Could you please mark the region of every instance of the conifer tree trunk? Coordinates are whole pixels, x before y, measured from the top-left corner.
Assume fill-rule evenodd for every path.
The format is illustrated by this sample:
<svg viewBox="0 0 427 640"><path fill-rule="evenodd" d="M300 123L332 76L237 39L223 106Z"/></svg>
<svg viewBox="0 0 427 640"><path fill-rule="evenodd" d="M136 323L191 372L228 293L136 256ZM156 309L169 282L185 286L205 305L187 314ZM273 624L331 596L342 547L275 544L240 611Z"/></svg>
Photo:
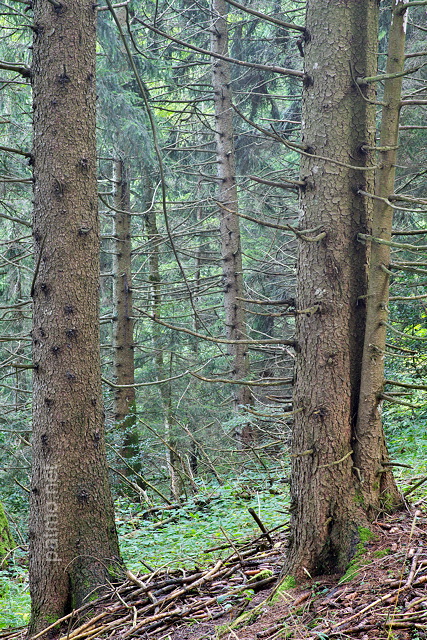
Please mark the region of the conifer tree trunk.
<svg viewBox="0 0 427 640"><path fill-rule="evenodd" d="M227 339L240 340L246 338L245 317L242 300L243 296L243 278L239 220L238 215L238 198L236 182L233 117L231 94L231 76L229 63L223 60L212 58L212 78L214 93L215 117L215 132L218 175L218 202L220 209L220 226L226 335ZM227 4L225 0L212 0L212 21L211 52L228 56ZM249 372L248 345L230 344L229 349L232 366L232 377L237 380L245 378ZM234 401L235 409L251 404L251 395L249 387L242 385L237 386ZM243 441L253 439L249 427L245 427L241 436Z"/></svg>
<svg viewBox="0 0 427 640"><path fill-rule="evenodd" d="M133 310L132 288L131 251L131 222L129 181L126 168L123 159L115 159L114 164L114 227L115 249L113 255L113 313L114 317L113 336L115 380L117 385L133 385L135 381L134 376ZM141 462L138 457L139 449L139 436L136 421L136 411L135 388L130 386L115 389L114 396L114 406L115 420L123 434L121 455L137 473L141 471ZM124 470L127 476L131 471L127 465Z"/></svg>
<svg viewBox="0 0 427 640"><path fill-rule="evenodd" d="M384 357L387 327L389 290L389 278L390 246L372 240L367 299L367 314L362 369L362 378L355 445L355 467L360 471L361 489L367 511L373 516L382 508L392 508L402 502L390 468L383 464L389 461L383 430L381 412L384 387ZM406 14L403 0L392 0L392 20L389 35L386 75L399 75L384 80L384 92L379 147L379 167L376 174L372 237L391 242L393 209L388 200L389 196L393 194L398 147L402 81L405 60Z"/></svg>
<svg viewBox="0 0 427 640"><path fill-rule="evenodd" d="M36 270L33 287L33 349L34 367L33 424L33 460L29 532L30 546L30 586L32 602L30 633L34 633L81 605L85 597L96 592L118 568L119 554L112 501L108 481L104 436L104 419L101 386L99 334L99 230L97 207L97 173L95 127L95 106L96 6L89 0L70 0L66 5L34 0L33 80L34 100L34 230Z"/></svg>
<svg viewBox="0 0 427 640"><path fill-rule="evenodd" d="M364 512L357 506L356 477L352 469L365 318L365 309L359 298L367 293L367 250L357 242L357 232L369 228L372 202L356 195L361 186L368 191L373 187L373 171L352 169L374 165L373 153L362 151L363 145L373 147L375 130L375 107L363 99L351 76L376 74L377 0L347 2L308 0L306 26L308 31L305 53L305 78L303 96L303 141L308 155L302 155L301 178L307 183L301 194L300 229L314 229L323 236L315 241L299 240L297 304L297 355L294 406L296 411L292 442L291 511L291 542L284 571L303 578L306 571L313 575L344 570L358 540L358 526L364 522ZM364 89L366 98L375 98L369 85Z"/></svg>
<svg viewBox="0 0 427 640"><path fill-rule="evenodd" d="M166 369L160 327L155 320L161 318L161 309L162 301L159 250L161 235L158 228L156 212L152 204L153 189L146 169L144 169L145 203L145 225L149 249L149 275L151 287L151 310L154 320L152 324L152 335L155 371L158 381L173 375ZM182 482L177 470L179 462L175 454L176 446L173 436L174 420L172 402L172 388L170 382L159 385L159 392L162 404L164 425L165 456L170 482L171 494L175 500L179 502L182 489Z"/></svg>

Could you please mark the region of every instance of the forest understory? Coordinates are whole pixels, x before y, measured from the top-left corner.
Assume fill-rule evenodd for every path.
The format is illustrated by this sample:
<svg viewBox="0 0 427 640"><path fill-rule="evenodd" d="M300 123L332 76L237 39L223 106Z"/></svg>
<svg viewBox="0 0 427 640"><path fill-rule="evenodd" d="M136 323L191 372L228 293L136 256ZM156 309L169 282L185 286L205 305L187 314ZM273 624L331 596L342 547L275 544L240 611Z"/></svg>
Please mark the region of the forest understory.
<svg viewBox="0 0 427 640"><path fill-rule="evenodd" d="M424 498L400 512L379 518L369 528L360 530L360 542L345 574L308 578L306 582L297 586L291 577L279 577L287 542L286 529L264 534L246 543L235 543L230 539L228 556L203 569L157 570L139 577L128 571L125 582L114 586L99 599L68 616L62 622L60 632L51 627L49 637L58 640L149 638L156 640L198 640L209 639L246 640L286 638L313 640L332 638L353 638L363 640L419 640L427 637L427 520ZM26 628L0 631L0 640L22 640L26 637Z"/></svg>

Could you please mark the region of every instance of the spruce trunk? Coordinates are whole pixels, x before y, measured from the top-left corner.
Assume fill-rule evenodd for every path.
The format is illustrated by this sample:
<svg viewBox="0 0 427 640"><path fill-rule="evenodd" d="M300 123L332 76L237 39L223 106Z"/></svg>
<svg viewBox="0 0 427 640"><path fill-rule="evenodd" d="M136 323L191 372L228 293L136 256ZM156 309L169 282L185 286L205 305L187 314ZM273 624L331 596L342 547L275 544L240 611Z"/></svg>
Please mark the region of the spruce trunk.
<svg viewBox="0 0 427 640"><path fill-rule="evenodd" d="M392 509L401 503L402 499L397 489L391 469L387 467L388 457L382 423L381 410L383 401L384 379L384 355L385 351L388 313L390 245L376 242L375 237L390 242L392 231L393 209L388 200L389 196L393 194L397 156L401 94L403 75L384 80L384 91L379 148L379 167L376 174L372 236L367 303L367 314L362 369L362 378L355 447L355 465L360 475L361 491L367 511L373 518L383 508ZM404 50L406 34L406 12L402 9L404 2L394 0L392 8L392 22L390 28L386 74L401 74L404 69L405 57Z"/></svg>
<svg viewBox="0 0 427 640"><path fill-rule="evenodd" d="M131 386L135 383L134 374L133 310L132 287L131 254L131 225L129 179L123 159L115 159L114 164L114 233L115 249L113 255L113 313L114 317L113 336L115 382L120 388L116 388L114 392L114 405L115 421L123 434L121 454L128 464L124 469L125 474L129 475L133 470L138 473L141 471L141 462L139 458L139 436L136 421L136 409L135 388Z"/></svg>
<svg viewBox="0 0 427 640"><path fill-rule="evenodd" d="M356 480L353 470L354 431L357 412L365 318L364 298L367 287L367 249L357 241L357 233L370 227L372 201L356 196L358 189L373 189L372 153L363 151L364 146L373 147L375 131L375 107L366 100L375 96L368 86L363 97L353 81L353 73L368 75L376 73L377 16L377 0L350 2L308 0L306 20L305 77L303 96L303 141L306 152L302 157L301 176L306 185L301 194L300 229L314 229L321 238L311 241L299 239L297 303L297 337L296 380L294 392L295 421L292 439L291 514L291 542L284 572L300 577L344 571L358 540L358 528L364 521L364 514L356 502Z"/></svg>
<svg viewBox="0 0 427 640"><path fill-rule="evenodd" d="M220 210L220 226L226 337L230 340L241 340L247 337L243 304L243 277L239 219L238 215L238 198L236 180L232 99L230 66L227 61L212 58L212 80L214 93L215 127L218 185L218 203ZM212 0L212 21L211 52L225 56L228 55L227 5L225 0ZM232 366L232 379L241 380L248 376L249 370L248 346L244 344L230 344L228 349ZM234 409L252 404L251 393L249 387L237 384L234 399ZM251 440L253 435L248 427L244 427L241 437L243 442Z"/></svg>
<svg viewBox="0 0 427 640"><path fill-rule="evenodd" d="M95 597L119 567L119 552L106 464L99 344L99 238L95 117L96 6L89 0L71 0L65 5L36 0L34 4L33 82L34 110L34 211L35 273L33 287L33 342L34 376L32 453L33 459L29 531L30 549L30 587L32 602L30 633L34 633L81 605L86 597Z"/></svg>

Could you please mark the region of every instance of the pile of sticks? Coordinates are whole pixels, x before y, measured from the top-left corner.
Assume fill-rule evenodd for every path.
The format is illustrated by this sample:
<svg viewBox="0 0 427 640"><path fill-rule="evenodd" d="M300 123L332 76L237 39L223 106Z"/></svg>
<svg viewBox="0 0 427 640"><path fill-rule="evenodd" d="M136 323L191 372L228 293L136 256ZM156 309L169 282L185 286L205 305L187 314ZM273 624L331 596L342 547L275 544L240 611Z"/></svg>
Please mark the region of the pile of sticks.
<svg viewBox="0 0 427 640"><path fill-rule="evenodd" d="M276 581L284 551L284 538L273 540L269 531L249 543L238 546L231 542L221 547L231 546L234 550L227 558L218 560L214 566L205 570L162 570L138 577L127 571L125 582L116 587L112 585L110 590L99 599L66 616L31 639L36 640L61 623L62 632L58 640L87 640L105 637L123 640L135 637L146 637L163 631L178 623L207 621L219 618L228 612L235 614L246 607L255 593L273 585ZM12 640L11 634L6 640Z"/></svg>

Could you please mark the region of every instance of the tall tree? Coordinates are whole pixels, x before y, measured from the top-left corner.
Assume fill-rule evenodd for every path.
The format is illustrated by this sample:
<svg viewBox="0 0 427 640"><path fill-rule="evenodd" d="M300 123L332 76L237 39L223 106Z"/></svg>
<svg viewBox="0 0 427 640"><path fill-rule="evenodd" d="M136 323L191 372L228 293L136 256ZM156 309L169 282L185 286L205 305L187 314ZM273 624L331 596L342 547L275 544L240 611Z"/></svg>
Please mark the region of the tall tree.
<svg viewBox="0 0 427 640"><path fill-rule="evenodd" d="M297 340L298 348L294 399L296 412L292 443L292 478L291 485L292 537L285 571L302 576L307 571L313 575L344 570L358 538L358 528L365 518L365 513L359 504L362 500L359 482L364 470L355 469L354 454L365 319L364 301L367 289L367 256L365 247L358 244L357 233L370 228L372 213L372 200L355 195L361 189L372 193L375 158L373 153L375 126L374 88L368 84L362 91L355 82L355 77L376 75L377 65L376 47L377 41L378 9L376 0L347 3L332 1L308 0L306 17L305 78L303 96L303 135L304 151L300 177L307 183L301 194L300 228L320 231L316 239L300 239L298 263L297 310Z"/></svg>
<svg viewBox="0 0 427 640"><path fill-rule="evenodd" d="M400 500L389 466L382 422L382 410L384 387L384 366L388 313L390 273L390 243L392 234L393 208L389 198L393 195L398 147L402 83L404 75L407 8L403 0L393 0L391 13L392 18L389 36L387 63L386 67L379 147L379 166L376 174L375 193L364 194L369 198L373 198L374 213L373 217L371 253L367 298L367 314L362 367L360 398L355 445L355 465L361 474L361 487L366 509L373 515L385 504L391 506Z"/></svg>
<svg viewBox="0 0 427 640"><path fill-rule="evenodd" d="M236 176L234 140L233 113L231 94L231 78L230 65L228 61L214 57L212 63L212 81L214 93L215 121L215 132L218 184L218 202L220 209L220 227L226 335L229 340L241 340L246 337L245 314L243 306L243 274ZM227 5L225 0L212 0L212 13L211 48L213 54L228 56L228 46ZM232 364L232 379L241 380L248 376L249 368L248 345L235 343L228 346ZM251 395L249 387L239 384L234 400L235 408L251 404ZM251 438L248 428L244 428L242 440Z"/></svg>
<svg viewBox="0 0 427 640"><path fill-rule="evenodd" d="M30 516L30 586L32 601L31 634L77 607L87 596L103 585L116 569L119 556L112 501L109 489L105 451L99 346L99 229L97 209L97 177L95 121L96 6L87 0L72 0L65 5L37 0L34 5L33 80L34 102L34 230L36 271L33 286L33 347L34 369L33 424L33 461Z"/></svg>
<svg viewBox="0 0 427 640"><path fill-rule="evenodd" d="M141 469L141 462L138 455L139 449L139 437L136 421L136 403L134 382L135 378L134 373L133 306L131 257L131 230L130 193L128 171L123 158L114 159L113 181L114 213L113 290L113 337L115 382L117 386L114 392L114 409L115 419L123 434L122 445L122 456L130 464L124 468L126 475L133 469L139 473Z"/></svg>

